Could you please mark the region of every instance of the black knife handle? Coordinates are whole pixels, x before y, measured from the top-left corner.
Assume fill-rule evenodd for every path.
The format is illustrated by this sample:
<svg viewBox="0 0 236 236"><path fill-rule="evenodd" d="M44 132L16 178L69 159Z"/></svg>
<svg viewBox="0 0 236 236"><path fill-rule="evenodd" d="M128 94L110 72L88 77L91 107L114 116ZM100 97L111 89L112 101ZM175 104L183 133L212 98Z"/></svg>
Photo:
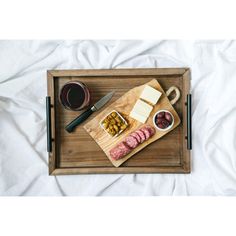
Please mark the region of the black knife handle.
<svg viewBox="0 0 236 236"><path fill-rule="evenodd" d="M187 107L187 149L190 150L192 149L192 130L191 115L191 94L187 94L187 105L186 103Z"/></svg>
<svg viewBox="0 0 236 236"><path fill-rule="evenodd" d="M50 98L48 95L46 98L46 116L47 132L47 152L51 152L52 150L52 142L51 127L51 103Z"/></svg>
<svg viewBox="0 0 236 236"><path fill-rule="evenodd" d="M65 128L67 132L71 133L74 129L77 126L87 119L93 112L92 108L90 108L84 112L79 116L76 118L70 123L65 127L67 128Z"/></svg>

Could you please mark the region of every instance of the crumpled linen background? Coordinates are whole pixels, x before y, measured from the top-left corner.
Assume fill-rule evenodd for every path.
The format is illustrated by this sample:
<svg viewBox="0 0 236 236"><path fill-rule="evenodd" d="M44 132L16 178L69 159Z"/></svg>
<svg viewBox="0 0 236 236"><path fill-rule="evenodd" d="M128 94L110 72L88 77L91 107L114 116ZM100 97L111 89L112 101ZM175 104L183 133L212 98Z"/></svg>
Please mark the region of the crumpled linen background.
<svg viewBox="0 0 236 236"><path fill-rule="evenodd" d="M99 196L103 195L114 196L165 195L236 195L236 41L111 41L0 41L0 195L5 196L28 195L56 196L67 195ZM192 173L188 175L176 174L144 174L112 175L48 176L46 145L45 103L46 89L46 69L69 69L134 68L138 67L190 67L192 76L191 85L191 90L193 97L192 119L193 123Z"/></svg>

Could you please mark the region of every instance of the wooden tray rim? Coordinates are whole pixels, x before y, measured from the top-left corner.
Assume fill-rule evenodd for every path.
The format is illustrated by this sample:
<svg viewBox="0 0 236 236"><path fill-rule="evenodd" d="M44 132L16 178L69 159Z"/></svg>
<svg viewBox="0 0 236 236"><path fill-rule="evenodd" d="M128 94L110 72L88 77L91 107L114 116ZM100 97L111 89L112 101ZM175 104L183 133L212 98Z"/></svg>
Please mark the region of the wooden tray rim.
<svg viewBox="0 0 236 236"><path fill-rule="evenodd" d="M48 96L52 97L51 98L51 108L52 130L52 151L48 153L49 161L49 175L57 175L80 174L117 174L146 173L184 173L186 174L191 172L190 153L189 149L186 155L185 151L181 162L180 166L167 166L149 167L145 166L141 167L118 167L120 168L112 167L79 167L71 168L69 167L65 168L57 167L56 152L56 147L55 124L56 126L55 118L56 108L54 105L55 98L54 87L54 78L59 77L75 76L86 77L99 77L106 76L110 77L115 76L139 76L158 75L156 76L165 75L169 76L172 75L179 75L183 77L185 89L182 91L184 92L183 96L186 97L189 92L190 86L190 68L142 68L108 69L84 69L62 70L48 70L47 73ZM186 134L186 112L184 108L183 125L183 133ZM183 136L183 145L187 144L186 143L186 138L187 137ZM183 108L186 104L185 98L183 99ZM184 149L186 149L185 145Z"/></svg>

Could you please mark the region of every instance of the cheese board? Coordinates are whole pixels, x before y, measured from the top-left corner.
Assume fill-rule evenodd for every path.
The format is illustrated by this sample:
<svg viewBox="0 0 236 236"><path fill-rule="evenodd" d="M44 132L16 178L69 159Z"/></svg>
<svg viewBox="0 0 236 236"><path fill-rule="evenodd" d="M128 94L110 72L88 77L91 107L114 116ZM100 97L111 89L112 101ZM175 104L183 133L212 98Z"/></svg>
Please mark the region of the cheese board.
<svg viewBox="0 0 236 236"><path fill-rule="evenodd" d="M47 72L48 94L46 101L47 121L47 139L49 158L49 175L70 174L97 174L101 173L105 174L116 173L190 173L191 128L191 94L189 93L190 73L189 68L157 68L141 69L121 69L99 70L51 70ZM109 150L113 148L116 143L121 140L135 130L140 128L143 124L137 121L128 119L129 123L129 127L117 137L117 141L113 144L109 144L105 150L102 145L106 144L109 139L109 135L100 127L101 120L110 112L115 109L126 119L134 104L140 95L143 87L146 83L162 92L162 96L157 104L151 112L146 124L153 126L153 114L160 109L166 109L172 113L174 120L173 126L167 131L160 132L156 129L155 134L147 141L119 161L114 163L109 157ZM66 125L83 112L81 111L73 111L65 109L60 103L60 91L65 83L79 81L87 86L91 94L91 104L93 104L106 94L114 90L115 92L111 100L100 110L91 115L85 122L77 127L74 132L68 133L65 129ZM172 86L179 88L181 95L179 101L172 106L165 93ZM119 107L118 101L131 91L135 92L136 96L132 96L135 101L131 102L131 97L127 100L127 104L133 104L129 106ZM172 94L168 98L173 101ZM97 139L97 134L101 137Z"/></svg>
<svg viewBox="0 0 236 236"><path fill-rule="evenodd" d="M121 97L114 102L108 106L93 119L87 123L84 127L85 129L97 143L105 153L115 167L119 167L123 163L133 156L135 154L140 151L148 145L153 142L157 140L163 136L177 127L180 123L180 119L177 113L174 109L166 95L164 91L156 79L152 79L147 83L131 89ZM136 120L129 117L129 115L135 103L139 98L141 93L146 85L150 86L156 89L162 93L161 99L160 100L151 112L150 116L145 123L153 127L153 116L158 110L162 109L166 109L172 113L174 117L174 125L169 130L165 131L155 131L155 133L147 142L143 142L134 149L123 158L116 160L112 159L109 151L128 136L130 134L142 127L142 123ZM112 138L108 135L97 125L104 116L109 113L114 109L123 115L129 122L129 126L127 130L117 137Z"/></svg>

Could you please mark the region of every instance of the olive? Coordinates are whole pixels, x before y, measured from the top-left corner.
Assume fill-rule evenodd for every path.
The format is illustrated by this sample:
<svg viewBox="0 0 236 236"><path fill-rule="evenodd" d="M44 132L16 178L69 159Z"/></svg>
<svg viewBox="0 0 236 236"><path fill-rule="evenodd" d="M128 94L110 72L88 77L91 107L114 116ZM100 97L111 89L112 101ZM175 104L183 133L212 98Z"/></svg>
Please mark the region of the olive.
<svg viewBox="0 0 236 236"><path fill-rule="evenodd" d="M108 123L105 123L104 121L103 126L106 130L108 127Z"/></svg>
<svg viewBox="0 0 236 236"><path fill-rule="evenodd" d="M121 118L117 116L116 118L115 116L115 119L117 123L121 123L122 122Z"/></svg>
<svg viewBox="0 0 236 236"><path fill-rule="evenodd" d="M170 113L166 112L165 114L165 118L171 125L172 121L172 117Z"/></svg>
<svg viewBox="0 0 236 236"><path fill-rule="evenodd" d="M123 130L126 129L127 126L124 124L120 127L122 131Z"/></svg>
<svg viewBox="0 0 236 236"><path fill-rule="evenodd" d="M110 131L112 136L114 136L116 133L114 129Z"/></svg>
<svg viewBox="0 0 236 236"><path fill-rule="evenodd" d="M118 115L117 114L116 112L112 112L111 116L114 118Z"/></svg>
<svg viewBox="0 0 236 236"><path fill-rule="evenodd" d="M159 125L158 123L158 127L162 129L164 129L164 127L161 122Z"/></svg>
<svg viewBox="0 0 236 236"><path fill-rule="evenodd" d="M161 118L165 116L165 112L160 112L157 114L157 118Z"/></svg>
<svg viewBox="0 0 236 236"><path fill-rule="evenodd" d="M107 117L104 121L105 123L109 123L109 121Z"/></svg>
<svg viewBox="0 0 236 236"><path fill-rule="evenodd" d="M160 124L162 122L162 118L160 118L156 120L156 124Z"/></svg>
<svg viewBox="0 0 236 236"><path fill-rule="evenodd" d="M159 128L163 129L167 128L170 124L169 123L166 119L162 119L158 125Z"/></svg>
<svg viewBox="0 0 236 236"><path fill-rule="evenodd" d="M119 131L119 129L117 125L114 125L113 127L117 134Z"/></svg>
<svg viewBox="0 0 236 236"><path fill-rule="evenodd" d="M114 125L115 123L116 125L116 120L115 119L111 119L110 122L110 124Z"/></svg>

